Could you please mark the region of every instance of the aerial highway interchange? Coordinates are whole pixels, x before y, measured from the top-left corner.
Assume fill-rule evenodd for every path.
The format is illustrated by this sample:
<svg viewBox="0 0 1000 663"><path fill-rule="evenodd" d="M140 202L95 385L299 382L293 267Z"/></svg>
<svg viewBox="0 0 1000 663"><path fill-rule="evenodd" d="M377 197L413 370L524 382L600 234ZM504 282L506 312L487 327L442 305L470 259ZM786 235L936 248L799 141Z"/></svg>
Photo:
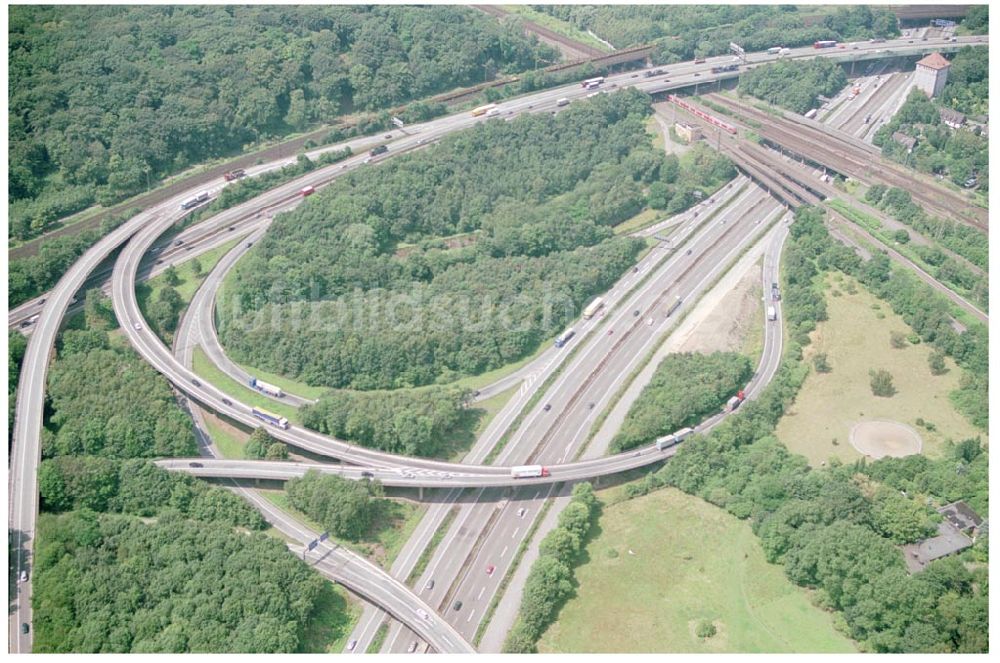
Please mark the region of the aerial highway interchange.
<svg viewBox="0 0 1000 663"><path fill-rule="evenodd" d="M360 447L294 426L267 432L294 447L344 464L178 459L159 461L161 466L199 476L227 479L286 479L314 468L358 479L364 471L388 486L439 489L439 493L389 574L329 543L320 562L328 574L371 601L351 638L360 653L372 642L385 610L396 620L387 639L387 650L404 651L413 634L438 652L468 652L481 622L541 506L561 484L609 475L663 461L677 450L651 446L609 457L601 444L585 446L589 429L642 359L674 330L677 321L742 253L760 241L765 247L764 285L777 280L778 258L790 216L783 206L741 177L672 224L667 242L661 242L605 296L606 306L600 316L574 324L576 335L563 349L551 348L503 384L484 389L484 396L524 380L524 386L507 404L460 463L397 456ZM201 343L241 383L246 376L220 356L211 313L216 287L247 245L243 239L206 281L182 323L178 357L162 344L144 320L136 298L136 280L240 236L254 243L274 214L300 204L302 187L321 188L341 173L360 168L377 168L380 160L416 149L483 120L463 112L393 133L389 154L372 159L362 155L316 170L183 231L180 244L149 252L188 212L177 207L193 190L146 210L109 234L80 258L49 293L10 312L9 324L31 332L18 394L9 488L15 576L29 567L38 503L37 470L48 361L63 319L83 288L116 248L124 246L112 269L110 287L115 313L128 340L139 354L195 403L251 428L262 424L236 394L227 394L189 369L191 345ZM633 86L652 94L731 77L709 73L717 58L705 62L672 65L668 74L647 78L628 72L607 76L608 88ZM829 57L862 59L954 48L987 40L978 36L913 44L901 39L848 51L818 53L811 48L793 49L785 58ZM507 119L523 112L557 112L559 99L587 96L576 83L499 103L500 116ZM781 326L764 322L765 348L747 395L752 399L773 375L781 358ZM8 626L12 652L30 651L32 637L18 627L31 621L31 580L22 583ZM453 525L412 590L403 585L425 544L454 506L459 509ZM236 487L279 528L306 543L318 536L285 517L246 488ZM523 409L525 418L492 464L485 458ZM512 478L510 467L528 463L544 464L549 475L532 478ZM774 60L777 56L754 52L746 60L754 65ZM284 160L250 169L250 176L284 165ZM357 149L378 141L370 138L350 142ZM698 427L705 431L722 418L718 414ZM455 600L463 601L463 611L450 610ZM676 299L681 308L664 314Z"/></svg>

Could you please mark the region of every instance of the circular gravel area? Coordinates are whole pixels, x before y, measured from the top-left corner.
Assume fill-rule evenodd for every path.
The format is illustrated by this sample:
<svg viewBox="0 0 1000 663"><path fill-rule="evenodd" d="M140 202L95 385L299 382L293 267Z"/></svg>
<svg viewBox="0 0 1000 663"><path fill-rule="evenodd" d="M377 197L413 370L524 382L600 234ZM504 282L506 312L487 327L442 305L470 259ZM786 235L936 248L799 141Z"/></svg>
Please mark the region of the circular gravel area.
<svg viewBox="0 0 1000 663"><path fill-rule="evenodd" d="M876 459L888 456L897 458L920 453L922 446L922 440L919 434L911 427L896 421L863 421L855 424L850 431L850 444L863 455Z"/></svg>

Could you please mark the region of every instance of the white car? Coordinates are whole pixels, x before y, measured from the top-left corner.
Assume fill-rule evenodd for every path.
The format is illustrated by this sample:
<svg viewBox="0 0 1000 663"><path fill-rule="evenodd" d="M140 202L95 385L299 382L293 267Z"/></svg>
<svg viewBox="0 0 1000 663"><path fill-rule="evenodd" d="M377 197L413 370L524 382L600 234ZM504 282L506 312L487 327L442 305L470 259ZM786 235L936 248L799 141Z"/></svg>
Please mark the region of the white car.
<svg viewBox="0 0 1000 663"><path fill-rule="evenodd" d="M134 322L133 325L134 329L137 330L137 331L142 329L142 327L140 323L138 322Z"/></svg>
<svg viewBox="0 0 1000 663"><path fill-rule="evenodd" d="M429 614L424 610L421 608L417 608L416 612L421 618L426 620L429 619Z"/></svg>
<svg viewBox="0 0 1000 663"><path fill-rule="evenodd" d="M416 650L417 646L417 641L412 641L407 650L407 653L412 653Z"/></svg>
<svg viewBox="0 0 1000 663"><path fill-rule="evenodd" d="M526 513L526 508L523 507L519 509L517 513L518 517L519 517L523 518Z"/></svg>
<svg viewBox="0 0 1000 663"><path fill-rule="evenodd" d="M22 570L20 576L20 582L26 582L28 578L28 574L26 570Z"/></svg>
<svg viewBox="0 0 1000 663"><path fill-rule="evenodd" d="M356 639L352 639L349 643L347 649L349 651L354 651L357 645L357 641Z"/></svg>
<svg viewBox="0 0 1000 663"><path fill-rule="evenodd" d="M652 326L653 324L653 318L648 318L647 322L647 326Z"/></svg>

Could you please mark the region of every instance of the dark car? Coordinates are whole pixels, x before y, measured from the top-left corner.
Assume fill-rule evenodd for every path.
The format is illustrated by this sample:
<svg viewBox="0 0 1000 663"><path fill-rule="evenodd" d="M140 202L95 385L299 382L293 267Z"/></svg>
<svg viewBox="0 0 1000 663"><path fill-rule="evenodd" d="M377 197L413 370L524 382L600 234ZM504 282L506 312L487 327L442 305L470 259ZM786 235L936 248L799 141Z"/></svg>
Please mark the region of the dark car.
<svg viewBox="0 0 1000 663"><path fill-rule="evenodd" d="M196 379L192 379L192 382L194 386L199 387L201 386L201 383Z"/></svg>
<svg viewBox="0 0 1000 663"><path fill-rule="evenodd" d="M222 400L223 404L228 406L232 406L232 401L227 398L223 398Z"/></svg>
<svg viewBox="0 0 1000 663"><path fill-rule="evenodd" d="M370 150L369 155L372 157L388 152L388 147L385 145L380 145Z"/></svg>
<svg viewBox="0 0 1000 663"><path fill-rule="evenodd" d="M427 590L431 590L433 589L435 585L435 581L432 579L426 583L425 588Z"/></svg>
<svg viewBox="0 0 1000 663"><path fill-rule="evenodd" d="M172 244L175 246L179 246L183 244L183 240L179 240L179 239Z"/></svg>
<svg viewBox="0 0 1000 663"><path fill-rule="evenodd" d="M31 326L32 323L30 319L29 320L25 320L20 323L20 327L22 328L26 328L30 326Z"/></svg>
<svg viewBox="0 0 1000 663"><path fill-rule="evenodd" d="M548 411L551 410L551 404L548 403L547 402L543 408L544 411Z"/></svg>
<svg viewBox="0 0 1000 663"><path fill-rule="evenodd" d="M462 601L458 600L453 604L453 608L456 612L457 611L461 609L463 605Z"/></svg>
<svg viewBox="0 0 1000 663"><path fill-rule="evenodd" d="M364 478L372 479L374 478L374 474L372 472L368 471L364 471L361 473L361 477Z"/></svg>
<svg viewBox="0 0 1000 663"><path fill-rule="evenodd" d="M633 313L634 316L636 317L640 315L640 311L639 310L635 310Z"/></svg>
<svg viewBox="0 0 1000 663"><path fill-rule="evenodd" d="M230 231L234 231L235 230L235 226L229 226L228 230Z"/></svg>
<svg viewBox="0 0 1000 663"><path fill-rule="evenodd" d="M202 468L204 467L202 463L198 462L190 462L188 467L195 468Z"/></svg>
<svg viewBox="0 0 1000 663"><path fill-rule="evenodd" d="M28 623L22 623L21 628L22 635L23 634L28 634L29 632L29 627Z"/></svg>

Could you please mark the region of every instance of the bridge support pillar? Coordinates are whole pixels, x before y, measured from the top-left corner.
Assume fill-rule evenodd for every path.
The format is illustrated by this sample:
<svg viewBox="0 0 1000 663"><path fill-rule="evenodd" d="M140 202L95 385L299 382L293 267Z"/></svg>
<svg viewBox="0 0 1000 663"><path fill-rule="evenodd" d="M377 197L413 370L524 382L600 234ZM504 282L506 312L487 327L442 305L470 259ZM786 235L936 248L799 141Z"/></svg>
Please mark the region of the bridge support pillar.
<svg viewBox="0 0 1000 663"><path fill-rule="evenodd" d="M424 497L424 488L425 487L422 486L418 487L418 497L420 501L423 501Z"/></svg>

